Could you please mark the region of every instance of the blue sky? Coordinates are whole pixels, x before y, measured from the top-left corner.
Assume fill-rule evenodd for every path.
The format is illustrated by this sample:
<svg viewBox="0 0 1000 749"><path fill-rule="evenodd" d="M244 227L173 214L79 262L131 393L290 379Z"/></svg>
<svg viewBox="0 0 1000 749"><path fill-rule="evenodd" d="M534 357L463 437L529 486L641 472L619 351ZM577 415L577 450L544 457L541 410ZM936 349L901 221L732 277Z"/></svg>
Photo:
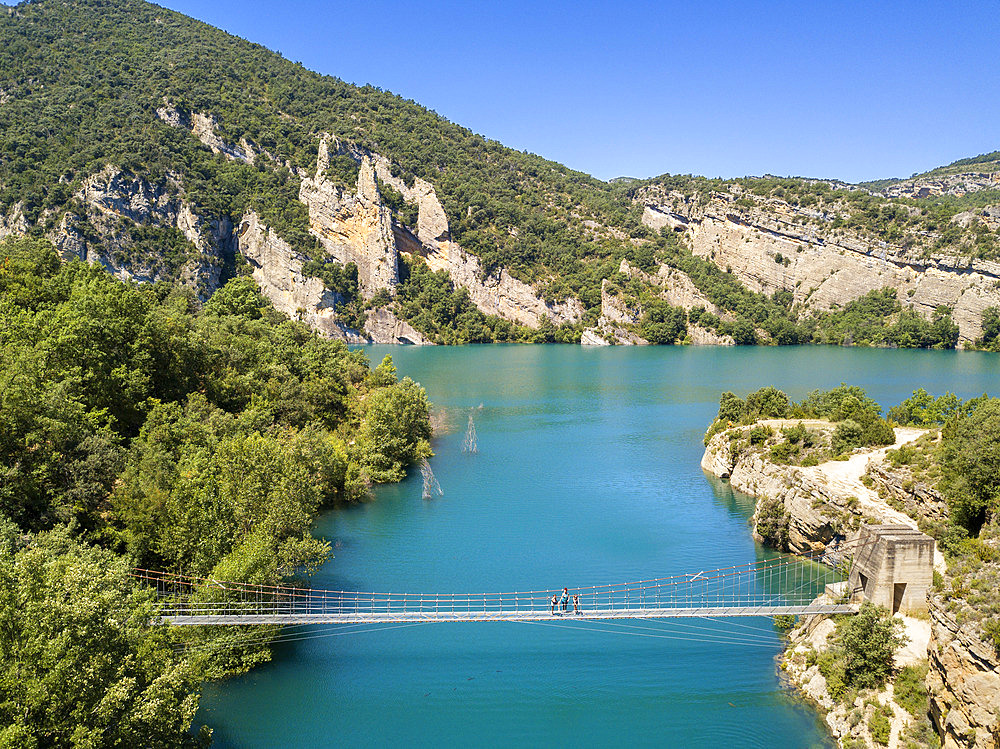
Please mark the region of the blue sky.
<svg viewBox="0 0 1000 749"><path fill-rule="evenodd" d="M274 49L316 71L390 90L510 147L531 151L605 179L621 175L650 176L667 172L727 176L765 173L835 177L851 181L909 175L959 158L1000 149L1000 2L801 1L797 2L524 2L479 3L382 0L264 2L260 0L164 0L164 5Z"/></svg>

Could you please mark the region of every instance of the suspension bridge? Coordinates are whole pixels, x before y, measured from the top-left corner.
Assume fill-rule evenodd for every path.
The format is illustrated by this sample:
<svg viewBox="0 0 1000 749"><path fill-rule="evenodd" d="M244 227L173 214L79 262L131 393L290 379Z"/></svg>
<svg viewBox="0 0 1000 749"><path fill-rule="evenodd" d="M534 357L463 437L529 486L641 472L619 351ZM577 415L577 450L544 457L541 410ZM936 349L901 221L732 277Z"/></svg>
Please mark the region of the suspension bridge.
<svg viewBox="0 0 1000 749"><path fill-rule="evenodd" d="M161 622L173 625L281 625L520 621L648 619L767 616L856 613L854 589L839 602L819 603L815 598L831 584L847 582L853 560L873 542L869 540L864 548L855 542L814 554L777 556L741 565L625 583L510 592L443 593L399 592L365 592L320 589L290 585L260 585L141 569L132 574L143 583L155 587L161 606Z"/></svg>

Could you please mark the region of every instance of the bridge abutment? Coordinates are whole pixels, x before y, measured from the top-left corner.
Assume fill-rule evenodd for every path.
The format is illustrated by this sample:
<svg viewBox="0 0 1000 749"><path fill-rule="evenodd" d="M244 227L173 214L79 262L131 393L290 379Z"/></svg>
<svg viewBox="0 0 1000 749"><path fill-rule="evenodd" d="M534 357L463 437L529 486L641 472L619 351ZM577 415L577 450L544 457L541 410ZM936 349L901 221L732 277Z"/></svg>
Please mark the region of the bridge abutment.
<svg viewBox="0 0 1000 749"><path fill-rule="evenodd" d="M852 599L858 601L867 600L884 607L893 613L911 613L927 611L927 593L932 583L935 542L931 537L905 525L863 525L856 540L857 548L847 587L852 593Z"/></svg>

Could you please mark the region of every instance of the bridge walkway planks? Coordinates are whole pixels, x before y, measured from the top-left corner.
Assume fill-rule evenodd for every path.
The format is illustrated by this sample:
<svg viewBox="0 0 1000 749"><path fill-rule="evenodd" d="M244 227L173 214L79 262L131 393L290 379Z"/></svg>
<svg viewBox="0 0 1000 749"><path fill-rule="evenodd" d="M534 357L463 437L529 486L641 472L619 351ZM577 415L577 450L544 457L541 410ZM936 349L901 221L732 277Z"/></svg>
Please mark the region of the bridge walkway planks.
<svg viewBox="0 0 1000 749"><path fill-rule="evenodd" d="M773 605L672 608L625 608L581 611L577 615L571 611L552 614L549 610L517 611L416 612L340 613L277 612L271 613L222 614L206 613L165 614L159 622L176 626L211 625L278 625L420 623L471 622L592 621L630 619L715 618L792 615L835 614L855 614L859 608L853 604L813 604L804 605Z"/></svg>

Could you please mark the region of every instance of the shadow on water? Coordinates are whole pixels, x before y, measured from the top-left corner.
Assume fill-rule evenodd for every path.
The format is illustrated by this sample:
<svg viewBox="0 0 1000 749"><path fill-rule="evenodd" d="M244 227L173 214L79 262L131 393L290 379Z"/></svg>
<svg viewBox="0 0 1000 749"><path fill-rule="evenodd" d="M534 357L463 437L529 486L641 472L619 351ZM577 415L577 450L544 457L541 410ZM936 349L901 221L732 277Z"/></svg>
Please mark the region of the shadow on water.
<svg viewBox="0 0 1000 749"><path fill-rule="evenodd" d="M745 521L749 527L755 509L756 499L753 497L734 490L728 480L720 478L708 472L704 472L705 478L713 494L715 500L735 518L739 518Z"/></svg>

